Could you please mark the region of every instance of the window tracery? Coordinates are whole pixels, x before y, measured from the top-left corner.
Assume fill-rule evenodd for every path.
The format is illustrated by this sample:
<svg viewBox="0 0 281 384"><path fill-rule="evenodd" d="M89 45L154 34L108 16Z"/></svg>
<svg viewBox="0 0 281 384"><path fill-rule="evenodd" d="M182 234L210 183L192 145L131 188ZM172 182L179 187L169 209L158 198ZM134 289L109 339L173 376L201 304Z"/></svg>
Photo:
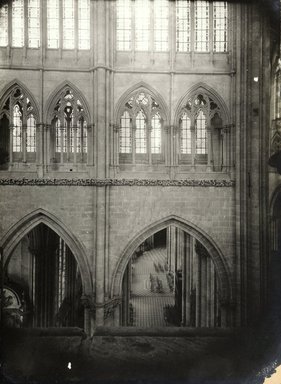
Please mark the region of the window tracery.
<svg viewBox="0 0 281 384"><path fill-rule="evenodd" d="M33 105L28 97L25 93L19 86L15 86L9 93L9 95L4 100L0 115L1 133L1 142L0 147L9 150L10 163L17 161L30 162L35 162L36 142L36 116Z"/></svg>
<svg viewBox="0 0 281 384"><path fill-rule="evenodd" d="M87 134L88 120L83 106L78 96L76 96L70 88L66 88L61 93L55 104L51 115L52 127L51 137L53 156L56 161L61 163L68 162L85 162L87 159Z"/></svg>
<svg viewBox="0 0 281 384"><path fill-rule="evenodd" d="M133 94L125 104L123 112L120 117L119 138L119 157L121 162L146 162L148 163L161 160L163 156L163 113L160 106L155 99L155 98L145 91L142 90Z"/></svg>
<svg viewBox="0 0 281 384"><path fill-rule="evenodd" d="M180 128L179 141L179 156L180 162L193 164L207 164L217 169L222 168L226 159L223 159L223 154L227 148L223 148L223 137L224 129L221 109L217 102L210 96L203 92L199 92L188 98L180 113L179 124Z"/></svg>

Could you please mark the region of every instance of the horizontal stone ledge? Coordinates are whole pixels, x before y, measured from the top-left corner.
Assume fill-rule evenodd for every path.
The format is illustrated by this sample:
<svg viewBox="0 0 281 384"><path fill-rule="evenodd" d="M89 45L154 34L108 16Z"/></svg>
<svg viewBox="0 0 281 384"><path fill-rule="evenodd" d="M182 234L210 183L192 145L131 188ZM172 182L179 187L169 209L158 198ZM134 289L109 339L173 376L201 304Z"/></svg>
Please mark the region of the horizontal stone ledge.
<svg viewBox="0 0 281 384"><path fill-rule="evenodd" d="M93 336L122 336L127 337L132 336L143 336L166 337L224 337L231 336L235 332L237 332L237 329L231 328L203 328L181 327L159 327L153 328L131 327L106 327L100 326L95 329Z"/></svg>
<svg viewBox="0 0 281 384"><path fill-rule="evenodd" d="M111 186L147 186L176 187L231 187L235 186L235 181L231 180L197 179L163 180L159 179L77 179L35 178L30 179L26 178L0 178L0 186L6 185L25 186L90 186L98 187Z"/></svg>
<svg viewBox="0 0 281 384"><path fill-rule="evenodd" d="M76 327L49 327L43 328L37 327L39 328L5 328L5 336L11 335L14 337L33 337L31 336L38 337L79 337L86 338L86 334L82 328Z"/></svg>

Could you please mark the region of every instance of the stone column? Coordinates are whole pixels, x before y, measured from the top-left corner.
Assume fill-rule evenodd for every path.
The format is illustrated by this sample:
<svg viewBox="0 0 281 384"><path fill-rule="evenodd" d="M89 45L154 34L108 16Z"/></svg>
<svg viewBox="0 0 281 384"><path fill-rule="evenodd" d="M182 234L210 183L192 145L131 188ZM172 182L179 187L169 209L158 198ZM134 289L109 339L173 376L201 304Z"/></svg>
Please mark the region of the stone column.
<svg viewBox="0 0 281 384"><path fill-rule="evenodd" d="M200 327L201 325L201 259L197 253L196 254L195 260L196 276L196 285L195 283L196 289L196 306L195 310L196 314L195 319L195 325L196 327Z"/></svg>
<svg viewBox="0 0 281 384"><path fill-rule="evenodd" d="M183 307L182 320L182 324L185 326L190 326L190 310L191 304L190 300L191 288L191 276L192 272L190 267L190 263L192 256L192 252L193 248L192 247L191 237L188 233L184 233L184 250L182 270L182 277L183 281L182 286L183 290L182 292L183 302L182 309Z"/></svg>
<svg viewBox="0 0 281 384"><path fill-rule="evenodd" d="M106 48L107 43L106 40L106 15L107 9L106 2L102 0L98 0L94 2L96 18L95 25L95 35L99 37L96 42L96 49L94 53L96 61L95 76L94 75L95 82L92 86L96 88L96 95L94 116L96 117L97 126L96 127L96 176L100 179L107 177L107 170L108 166L107 161L107 132L108 128L107 124L107 91L106 87L107 83ZM104 310L103 306L105 298L105 267L107 262L106 258L107 240L106 231L107 231L106 208L106 187L97 187L95 196L96 198L96 248L95 269L96 273L95 277L96 289L96 326L100 326L104 324Z"/></svg>
<svg viewBox="0 0 281 384"><path fill-rule="evenodd" d="M204 256L200 256L201 260L201 310L201 320L200 324L202 328L207 326L206 319L207 321L207 258Z"/></svg>

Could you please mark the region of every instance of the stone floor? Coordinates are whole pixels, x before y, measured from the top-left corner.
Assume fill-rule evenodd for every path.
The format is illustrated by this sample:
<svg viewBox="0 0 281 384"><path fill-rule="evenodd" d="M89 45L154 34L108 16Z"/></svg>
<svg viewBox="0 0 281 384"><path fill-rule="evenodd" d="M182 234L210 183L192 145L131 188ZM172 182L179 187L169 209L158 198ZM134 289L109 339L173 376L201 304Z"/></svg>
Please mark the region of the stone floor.
<svg viewBox="0 0 281 384"><path fill-rule="evenodd" d="M141 327L162 327L167 325L167 324L164 318L164 307L167 305L174 305L174 294L170 290L168 285L164 266L166 258L166 248L162 248L158 247L145 252L139 257L137 258L133 264L132 282L131 291L131 298L130 303L132 304L134 312L134 326ZM158 292L151 290L150 276L155 280L158 279L161 283L161 292Z"/></svg>
<svg viewBox="0 0 281 384"><path fill-rule="evenodd" d="M278 354L281 350L278 345L268 341L264 336L248 330L241 333L202 334L177 335L172 333L168 336L140 336L136 327L135 334L125 336L117 335L96 335L91 338L85 338L81 334L65 336L59 333L52 335L24 335L19 333L7 334L1 346L5 352L2 356L2 383L35 384L63 383L86 384L90 383L107 384L115 383L150 384L235 384L246 383L261 384L266 373L271 371L278 363Z"/></svg>

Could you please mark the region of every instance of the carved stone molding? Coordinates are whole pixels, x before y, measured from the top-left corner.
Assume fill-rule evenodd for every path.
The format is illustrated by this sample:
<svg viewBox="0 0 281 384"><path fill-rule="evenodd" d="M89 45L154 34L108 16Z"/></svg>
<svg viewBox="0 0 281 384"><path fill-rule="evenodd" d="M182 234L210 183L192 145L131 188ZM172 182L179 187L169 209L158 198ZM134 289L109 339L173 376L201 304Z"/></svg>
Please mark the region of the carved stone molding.
<svg viewBox="0 0 281 384"><path fill-rule="evenodd" d="M94 294L83 294L81 298L81 302L84 307L88 309L92 312L95 312L96 307L95 304L95 298Z"/></svg>
<svg viewBox="0 0 281 384"><path fill-rule="evenodd" d="M35 178L31 179L25 178L0 178L0 186L10 185L11 186L82 186L93 186L97 187L110 186L148 186L177 187L235 187L235 181L222 179L223 180L207 179L184 179L178 180L144 179L91 179L87 178L83 179L73 178L74 179L57 178Z"/></svg>
<svg viewBox="0 0 281 384"><path fill-rule="evenodd" d="M81 300L83 306L88 309L92 312L95 313L97 309L103 308L104 312L104 319L109 318L113 316L115 308L119 305L121 304L122 298L120 297L115 297L106 302L102 303L96 303L94 294L90 295L82 295Z"/></svg>
<svg viewBox="0 0 281 384"><path fill-rule="evenodd" d="M104 319L111 318L113 317L115 308L119 305L121 304L121 298L115 298L105 303L104 304Z"/></svg>

